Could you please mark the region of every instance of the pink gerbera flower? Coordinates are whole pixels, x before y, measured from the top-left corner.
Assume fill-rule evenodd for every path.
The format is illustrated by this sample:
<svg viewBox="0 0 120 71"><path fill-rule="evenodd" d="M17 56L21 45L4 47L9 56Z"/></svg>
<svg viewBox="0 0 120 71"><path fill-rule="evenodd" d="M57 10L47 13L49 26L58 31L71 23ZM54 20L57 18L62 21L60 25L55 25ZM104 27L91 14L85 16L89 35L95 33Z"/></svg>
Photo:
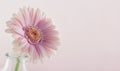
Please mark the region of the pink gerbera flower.
<svg viewBox="0 0 120 71"><path fill-rule="evenodd" d="M55 27L52 23L51 19L47 18L43 12L42 12L38 9L36 10L32 8L23 8L25 9L20 9L20 13L19 11L18 14L14 14L12 19L11 20L7 22L8 29L6 30L8 33L12 33L13 35L17 36L13 42L14 44L19 46L18 48L16 45L15 49L19 49L19 51L26 54L26 53L30 55L30 56L33 60L37 59L41 58L40 59L47 55L48 57L54 49L55 50L57 49L56 46L58 43L58 34L56 30L55 31Z"/></svg>

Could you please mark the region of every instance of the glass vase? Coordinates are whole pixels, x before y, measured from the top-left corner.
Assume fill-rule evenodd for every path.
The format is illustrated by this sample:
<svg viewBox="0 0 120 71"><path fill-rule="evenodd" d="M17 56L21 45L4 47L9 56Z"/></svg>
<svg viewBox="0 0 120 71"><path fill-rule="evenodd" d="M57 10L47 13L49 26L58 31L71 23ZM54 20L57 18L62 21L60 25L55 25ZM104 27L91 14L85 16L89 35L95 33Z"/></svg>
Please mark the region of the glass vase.
<svg viewBox="0 0 120 71"><path fill-rule="evenodd" d="M11 55L7 53L6 55L6 59L5 64L2 70L0 71L28 71L26 67L27 56L21 56L15 55Z"/></svg>

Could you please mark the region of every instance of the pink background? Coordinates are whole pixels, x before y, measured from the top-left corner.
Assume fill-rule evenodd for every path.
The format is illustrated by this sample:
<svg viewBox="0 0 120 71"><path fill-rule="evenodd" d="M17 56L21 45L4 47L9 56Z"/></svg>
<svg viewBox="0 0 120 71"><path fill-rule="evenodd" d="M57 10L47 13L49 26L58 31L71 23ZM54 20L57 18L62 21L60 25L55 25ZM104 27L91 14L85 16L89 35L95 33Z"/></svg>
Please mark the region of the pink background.
<svg viewBox="0 0 120 71"><path fill-rule="evenodd" d="M59 49L56 54L51 59L47 60L43 63L39 63L35 64L29 63L28 66L30 70L28 71L120 71L120 0L1 0L0 3L0 48L0 68L4 67L3 66L5 57L4 58L4 53L8 52L12 47L11 43L13 39L10 35L5 33L4 31L6 27L6 26L5 22L11 18L13 13L14 13L18 12L19 8L25 6L29 6L35 8L39 8L43 11L49 16L53 18L56 26L59 31L60 34L61 44L59 47Z"/></svg>

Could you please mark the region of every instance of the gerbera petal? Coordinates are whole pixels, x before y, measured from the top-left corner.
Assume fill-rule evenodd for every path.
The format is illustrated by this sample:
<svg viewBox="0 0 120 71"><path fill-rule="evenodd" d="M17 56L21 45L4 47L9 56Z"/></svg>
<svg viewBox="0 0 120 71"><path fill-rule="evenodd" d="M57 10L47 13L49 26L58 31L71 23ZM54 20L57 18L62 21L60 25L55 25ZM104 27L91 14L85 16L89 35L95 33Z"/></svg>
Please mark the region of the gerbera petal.
<svg viewBox="0 0 120 71"><path fill-rule="evenodd" d="M44 55L45 56L50 57L53 53L53 49L50 48L46 46L42 45L41 49L42 47L42 52Z"/></svg>
<svg viewBox="0 0 120 71"><path fill-rule="evenodd" d="M14 33L12 34L17 35L21 37L23 37L25 36L11 28L9 29L4 30L8 33Z"/></svg>
<svg viewBox="0 0 120 71"><path fill-rule="evenodd" d="M29 26L30 22L30 16L28 10L29 9L24 8L19 10L21 11L20 12L22 16L24 23L26 26Z"/></svg>
<svg viewBox="0 0 120 71"><path fill-rule="evenodd" d="M30 47L32 48L29 54L31 55L31 59L33 60L43 58L44 57L42 51L41 46L37 45L33 46L35 47Z"/></svg>
<svg viewBox="0 0 120 71"><path fill-rule="evenodd" d="M55 30L43 30L45 31L41 31L43 32L43 36L58 36L58 32Z"/></svg>
<svg viewBox="0 0 120 71"><path fill-rule="evenodd" d="M32 25L33 20L34 10L33 8L28 8L29 16L30 21L30 25Z"/></svg>
<svg viewBox="0 0 120 71"><path fill-rule="evenodd" d="M12 21L7 21L9 22L6 22L8 27L17 27L21 28L22 27L18 24Z"/></svg>
<svg viewBox="0 0 120 71"><path fill-rule="evenodd" d="M39 21L36 25L36 26L42 30L43 30L50 26L51 22L51 20L47 19L43 19Z"/></svg>
<svg viewBox="0 0 120 71"><path fill-rule="evenodd" d="M37 9L34 15L32 24L35 25L37 21L36 21L38 16L39 16L40 11L38 10L40 9Z"/></svg>
<svg viewBox="0 0 120 71"><path fill-rule="evenodd" d="M22 35L24 35L22 28L19 24L16 24L18 23L13 21L9 21L8 20L7 25L9 28L10 29L13 31L20 33ZM19 28L19 29L18 30L18 28Z"/></svg>
<svg viewBox="0 0 120 71"><path fill-rule="evenodd" d="M13 14L14 19L13 17L12 20L10 20L17 24L20 24L22 28L23 27L25 26L25 25L23 21L22 20L21 16L19 15Z"/></svg>

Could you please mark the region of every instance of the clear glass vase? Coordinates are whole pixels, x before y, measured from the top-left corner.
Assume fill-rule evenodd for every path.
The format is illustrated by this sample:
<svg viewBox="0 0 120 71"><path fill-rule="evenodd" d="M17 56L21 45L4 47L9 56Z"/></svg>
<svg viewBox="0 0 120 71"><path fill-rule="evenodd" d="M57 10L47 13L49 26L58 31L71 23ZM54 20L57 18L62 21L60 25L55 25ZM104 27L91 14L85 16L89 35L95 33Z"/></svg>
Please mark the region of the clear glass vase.
<svg viewBox="0 0 120 71"><path fill-rule="evenodd" d="M7 53L6 56L6 61L4 66L2 70L0 71L28 71L26 67L27 56L17 56L19 55L15 56L17 55L12 55Z"/></svg>

